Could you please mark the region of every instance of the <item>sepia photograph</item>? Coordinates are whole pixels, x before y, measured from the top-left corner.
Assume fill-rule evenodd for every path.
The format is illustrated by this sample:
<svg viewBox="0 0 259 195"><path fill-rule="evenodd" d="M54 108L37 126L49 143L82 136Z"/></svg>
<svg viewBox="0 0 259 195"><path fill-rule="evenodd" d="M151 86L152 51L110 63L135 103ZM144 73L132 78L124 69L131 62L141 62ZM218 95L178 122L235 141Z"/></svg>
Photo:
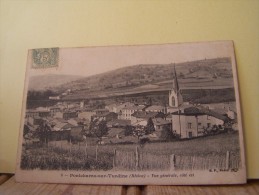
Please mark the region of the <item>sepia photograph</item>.
<svg viewBox="0 0 259 195"><path fill-rule="evenodd" d="M79 48L54 48L32 49L28 52L27 68L24 92L24 99L17 160L16 181L26 182L73 183L100 184L130 184L139 185L150 184L159 185L216 184L246 183L246 167L244 157L244 147L236 65L233 42L229 41L219 41L217 42L185 43L156 45L91 47Z"/></svg>

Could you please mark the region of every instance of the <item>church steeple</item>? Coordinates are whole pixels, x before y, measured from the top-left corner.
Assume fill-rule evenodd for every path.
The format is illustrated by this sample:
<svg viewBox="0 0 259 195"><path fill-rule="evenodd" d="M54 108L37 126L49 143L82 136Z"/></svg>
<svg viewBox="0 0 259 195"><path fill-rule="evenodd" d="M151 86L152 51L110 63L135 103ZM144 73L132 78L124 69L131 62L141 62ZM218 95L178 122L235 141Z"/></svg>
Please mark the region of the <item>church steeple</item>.
<svg viewBox="0 0 259 195"><path fill-rule="evenodd" d="M177 75L175 67L175 64L174 66L174 70L173 77L174 75L173 82L173 86L171 90L169 92L169 106L172 107L178 107L183 103L183 99L181 94L178 82Z"/></svg>
<svg viewBox="0 0 259 195"><path fill-rule="evenodd" d="M175 65L174 66L174 74L173 85L173 89L177 92L179 92L180 88L179 90L179 86L176 72Z"/></svg>

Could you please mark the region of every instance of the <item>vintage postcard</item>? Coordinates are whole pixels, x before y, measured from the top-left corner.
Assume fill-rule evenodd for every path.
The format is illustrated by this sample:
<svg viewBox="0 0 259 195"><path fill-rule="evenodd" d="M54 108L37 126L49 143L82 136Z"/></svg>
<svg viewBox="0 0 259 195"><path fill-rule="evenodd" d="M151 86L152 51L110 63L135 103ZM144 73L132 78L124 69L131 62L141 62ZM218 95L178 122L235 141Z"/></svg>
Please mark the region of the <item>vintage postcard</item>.
<svg viewBox="0 0 259 195"><path fill-rule="evenodd" d="M246 169L239 95L235 55L232 41L218 41L211 42L152 45L96 47L76 48L46 48L29 50L28 55L22 115L17 159L16 178L17 182L33 182L132 185L176 185L217 184L237 184L246 182Z"/></svg>

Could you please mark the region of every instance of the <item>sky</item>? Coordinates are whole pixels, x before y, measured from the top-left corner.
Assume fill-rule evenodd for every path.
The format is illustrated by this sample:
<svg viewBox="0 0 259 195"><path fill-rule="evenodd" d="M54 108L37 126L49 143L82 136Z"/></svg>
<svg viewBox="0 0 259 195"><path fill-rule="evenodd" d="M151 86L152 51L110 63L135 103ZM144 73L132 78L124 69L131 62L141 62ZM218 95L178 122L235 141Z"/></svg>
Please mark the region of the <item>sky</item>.
<svg viewBox="0 0 259 195"><path fill-rule="evenodd" d="M231 41L219 41L215 42L208 42L177 44L148 45L130 46L118 46L96 47L74 48L59 48L59 68L39 69L29 69L29 75L33 76L47 74L58 74L73 75L88 76L102 73L131 65L146 64L164 64L175 63L198 60L215 58L220 57L232 57L232 61L234 57L233 45ZM30 61L28 58L28 65L30 68Z"/></svg>

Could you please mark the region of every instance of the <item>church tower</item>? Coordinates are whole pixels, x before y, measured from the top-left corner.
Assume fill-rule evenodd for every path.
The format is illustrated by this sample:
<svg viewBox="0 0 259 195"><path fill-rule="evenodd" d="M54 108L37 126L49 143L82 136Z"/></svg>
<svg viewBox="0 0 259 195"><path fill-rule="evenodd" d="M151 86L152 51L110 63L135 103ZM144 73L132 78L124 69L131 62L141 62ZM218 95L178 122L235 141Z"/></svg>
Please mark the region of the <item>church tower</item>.
<svg viewBox="0 0 259 195"><path fill-rule="evenodd" d="M175 108L180 106L183 102L183 100L180 90L177 77L175 66L174 67L174 71L173 86L172 88L169 92L169 107L175 107Z"/></svg>

